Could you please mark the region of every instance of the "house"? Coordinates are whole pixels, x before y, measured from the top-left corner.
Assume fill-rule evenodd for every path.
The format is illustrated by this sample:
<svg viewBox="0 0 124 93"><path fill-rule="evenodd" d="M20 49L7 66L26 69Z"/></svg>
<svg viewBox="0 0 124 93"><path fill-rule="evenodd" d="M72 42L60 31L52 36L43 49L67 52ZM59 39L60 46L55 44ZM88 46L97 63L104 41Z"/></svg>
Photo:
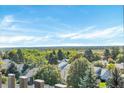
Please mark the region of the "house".
<svg viewBox="0 0 124 93"><path fill-rule="evenodd" d="M119 63L121 64L116 64L116 67L119 68L123 75L124 73L124 63Z"/></svg>
<svg viewBox="0 0 124 93"><path fill-rule="evenodd" d="M99 67L94 67L94 70L97 76L101 78L99 79L106 81L110 78L112 77L112 76L111 72L107 69Z"/></svg>
<svg viewBox="0 0 124 93"><path fill-rule="evenodd" d="M58 64L58 66L61 70L69 63L66 62L62 62Z"/></svg>
<svg viewBox="0 0 124 93"><path fill-rule="evenodd" d="M17 72L18 70L21 74L21 72L23 68L24 64L16 64L17 68Z"/></svg>
<svg viewBox="0 0 124 93"><path fill-rule="evenodd" d="M94 70L97 76L100 76L102 68L100 67L94 67Z"/></svg>
<svg viewBox="0 0 124 93"><path fill-rule="evenodd" d="M61 76L65 82L67 79L68 73L70 66L70 64L67 64L61 71Z"/></svg>
<svg viewBox="0 0 124 93"><path fill-rule="evenodd" d="M66 59L66 58L62 60L58 60L58 63L64 62L68 62L69 59Z"/></svg>
<svg viewBox="0 0 124 93"><path fill-rule="evenodd" d="M104 68L102 69L101 70L100 78L105 81L107 81L110 77L111 79L112 75L111 72L107 69Z"/></svg>
<svg viewBox="0 0 124 93"><path fill-rule="evenodd" d="M116 67L120 69L124 69L124 63L119 63L121 64L116 64Z"/></svg>
<svg viewBox="0 0 124 93"><path fill-rule="evenodd" d="M25 76L28 77L28 84L31 85L33 84L33 78L35 74L36 74L39 69L40 68L34 68L30 70L28 68L27 73Z"/></svg>
<svg viewBox="0 0 124 93"><path fill-rule="evenodd" d="M3 63L2 67L3 69L7 69L10 65L11 60L7 59L3 59L2 61Z"/></svg>

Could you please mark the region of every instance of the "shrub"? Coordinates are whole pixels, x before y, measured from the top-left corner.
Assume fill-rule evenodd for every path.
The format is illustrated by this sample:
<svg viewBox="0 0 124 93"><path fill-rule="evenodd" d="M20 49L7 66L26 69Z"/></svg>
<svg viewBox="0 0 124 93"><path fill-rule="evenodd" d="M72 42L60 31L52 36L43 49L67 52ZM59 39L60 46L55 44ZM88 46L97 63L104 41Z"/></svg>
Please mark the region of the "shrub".
<svg viewBox="0 0 124 93"><path fill-rule="evenodd" d="M124 62L124 55L123 54L119 54L117 57L116 61L118 62L116 63L120 63Z"/></svg>
<svg viewBox="0 0 124 93"><path fill-rule="evenodd" d="M7 77L3 76L2 77L2 83L5 84L6 84L7 80Z"/></svg>
<svg viewBox="0 0 124 93"><path fill-rule="evenodd" d="M7 75L10 73L11 73L15 74L16 79L19 79L19 74L20 76L19 70L18 72L17 67L15 63L13 61L8 68L6 72L6 76Z"/></svg>
<svg viewBox="0 0 124 93"><path fill-rule="evenodd" d="M112 57L108 58L108 62L114 64L116 62L111 58Z"/></svg>
<svg viewBox="0 0 124 93"><path fill-rule="evenodd" d="M99 84L99 88L106 88L106 83L104 82L100 82Z"/></svg>
<svg viewBox="0 0 124 93"><path fill-rule="evenodd" d="M103 68L104 66L102 62L100 61L96 61L94 64L94 66Z"/></svg>
<svg viewBox="0 0 124 93"><path fill-rule="evenodd" d="M59 70L57 66L56 65L52 65L48 64L49 65L44 65L42 66L34 77L36 78L34 79L40 79L44 80L46 84L53 85L57 84L55 83L60 83L61 81L61 75Z"/></svg>
<svg viewBox="0 0 124 93"><path fill-rule="evenodd" d="M115 69L115 64L111 63L107 65L107 69L110 70L110 71Z"/></svg>

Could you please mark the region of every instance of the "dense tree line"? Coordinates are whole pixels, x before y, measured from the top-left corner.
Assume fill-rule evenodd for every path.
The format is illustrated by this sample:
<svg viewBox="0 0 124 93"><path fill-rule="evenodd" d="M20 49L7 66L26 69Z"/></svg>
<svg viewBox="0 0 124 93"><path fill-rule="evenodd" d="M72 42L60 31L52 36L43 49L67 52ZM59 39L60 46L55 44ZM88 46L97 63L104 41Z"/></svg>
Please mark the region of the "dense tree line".
<svg viewBox="0 0 124 93"><path fill-rule="evenodd" d="M62 61L64 59L69 59L68 64L70 64L70 67L68 72L67 81L63 82L69 86L70 87L82 88L91 87L89 88L97 87L98 83L97 82L97 77L94 71L94 66L102 68L107 69L112 73L112 77L107 81L106 82L108 87L119 87L119 79L121 74L119 69L115 66L116 63L120 63L124 62L124 55L122 51L121 52L119 48L112 48L108 49L108 48L101 51L102 50L96 50L88 48L89 49L79 49L81 50L75 49L66 49L60 48L62 49L46 49L42 50L38 49L14 49L6 51L4 55L0 56L1 59L5 59L7 58L13 61L10 65L6 70L0 69L6 76L9 74L7 73L13 73L15 74L17 79L18 79L20 74L23 75L26 71L31 69L34 68L39 68L39 70L35 76L33 77L36 79L43 79L48 84L53 85L57 83L63 83L62 81L60 69L58 67L58 61ZM24 65L21 72L17 71L17 64L24 64ZM103 64L101 60L102 58L103 55L103 60L105 60L109 63L107 65ZM1 69L2 63L2 62L0 62L0 67Z"/></svg>

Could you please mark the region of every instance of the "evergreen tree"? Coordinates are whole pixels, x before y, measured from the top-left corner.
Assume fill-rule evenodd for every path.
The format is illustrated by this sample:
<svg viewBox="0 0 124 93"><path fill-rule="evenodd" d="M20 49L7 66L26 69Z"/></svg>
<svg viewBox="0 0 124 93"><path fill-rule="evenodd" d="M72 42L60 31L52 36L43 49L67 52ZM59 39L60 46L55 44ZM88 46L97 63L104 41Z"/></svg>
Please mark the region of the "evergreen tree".
<svg viewBox="0 0 124 93"><path fill-rule="evenodd" d="M82 88L95 88L97 85L96 76L94 72L92 71L95 70L91 67L88 67L90 68L86 70L88 71L84 72L87 74L83 77L85 78L80 78L80 82L79 85L80 83L79 87Z"/></svg>
<svg viewBox="0 0 124 93"><path fill-rule="evenodd" d="M84 54L84 58L85 56L90 62L94 61L94 55L91 49L87 49L89 50L85 50Z"/></svg>
<svg viewBox="0 0 124 93"><path fill-rule="evenodd" d="M17 52L17 60L18 58L17 62L24 62L24 57L21 49L18 49Z"/></svg>
<svg viewBox="0 0 124 93"><path fill-rule="evenodd" d="M57 64L57 62L58 64L57 59L56 55L52 54L54 53L50 53L48 60L50 64Z"/></svg>
<svg viewBox="0 0 124 93"><path fill-rule="evenodd" d="M110 49L105 49L104 54L105 59L108 60L108 59L111 55L110 51L108 50Z"/></svg>
<svg viewBox="0 0 124 93"><path fill-rule="evenodd" d="M117 56L120 52L119 53L119 48L112 48L111 54L113 59L115 60Z"/></svg>
<svg viewBox="0 0 124 93"><path fill-rule="evenodd" d="M113 88L117 88L119 85L120 72L120 70L119 69L115 67L114 71L113 69L112 72L112 76L107 82L107 86Z"/></svg>
<svg viewBox="0 0 124 93"><path fill-rule="evenodd" d="M29 65L28 64L24 64L23 67L22 71L20 72L24 73L29 67Z"/></svg>
<svg viewBox="0 0 124 93"><path fill-rule="evenodd" d="M77 59L73 62L72 62L68 73L67 80L67 85L70 87L78 88L79 87L85 87L83 88L88 87L95 87L96 83L96 78L94 72L93 71L95 70L91 70L92 67L90 63L87 59L81 57Z"/></svg>
<svg viewBox="0 0 124 93"><path fill-rule="evenodd" d="M53 51L53 55L56 55L56 53L54 49Z"/></svg>
<svg viewBox="0 0 124 93"><path fill-rule="evenodd" d="M64 54L60 48L58 51L58 60L60 60L64 59Z"/></svg>
<svg viewBox="0 0 124 93"><path fill-rule="evenodd" d="M12 62L8 68L7 71L6 75L7 75L11 73L15 74L15 76L18 80L20 74L17 70L17 68L15 64L15 63Z"/></svg>

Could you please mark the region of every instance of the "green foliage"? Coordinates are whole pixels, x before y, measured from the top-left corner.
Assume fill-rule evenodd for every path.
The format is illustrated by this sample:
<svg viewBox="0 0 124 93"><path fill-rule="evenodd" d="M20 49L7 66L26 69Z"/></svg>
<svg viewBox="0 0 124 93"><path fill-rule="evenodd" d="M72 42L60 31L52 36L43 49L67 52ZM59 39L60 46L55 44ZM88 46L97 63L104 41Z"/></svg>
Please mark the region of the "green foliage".
<svg viewBox="0 0 124 93"><path fill-rule="evenodd" d="M107 68L110 72L111 71L115 69L115 64L111 63L110 62L107 66Z"/></svg>
<svg viewBox="0 0 124 93"><path fill-rule="evenodd" d="M87 59L81 57L77 59L76 58L74 62L72 62L68 73L67 80L67 85L70 87L78 88L79 87L95 87L96 85L96 78L93 71L95 70L91 70L92 68L91 64L90 63Z"/></svg>
<svg viewBox="0 0 124 93"><path fill-rule="evenodd" d="M86 75L82 78L83 77L80 77L80 81L79 86L81 88L92 88L96 87L97 84L96 77L95 73L93 71L94 69L90 67L91 68L87 69L86 73L85 71Z"/></svg>
<svg viewBox="0 0 124 93"><path fill-rule="evenodd" d="M97 61L101 59L101 58L98 53L94 53L94 61Z"/></svg>
<svg viewBox="0 0 124 93"><path fill-rule="evenodd" d="M105 59L108 60L109 57L111 57L111 54L109 49L105 49L104 54Z"/></svg>
<svg viewBox="0 0 124 93"><path fill-rule="evenodd" d="M111 54L113 59L115 60L118 54L120 53L119 48L112 48Z"/></svg>
<svg viewBox="0 0 124 93"><path fill-rule="evenodd" d="M0 72L2 69L2 65L5 63L1 61L0 61Z"/></svg>
<svg viewBox="0 0 124 93"><path fill-rule="evenodd" d="M118 54L116 61L117 63L121 63L124 62L124 54Z"/></svg>
<svg viewBox="0 0 124 93"><path fill-rule="evenodd" d="M18 49L17 52L16 56L17 54L17 62L24 62L24 57L21 49Z"/></svg>
<svg viewBox="0 0 124 93"><path fill-rule="evenodd" d="M3 76L2 77L2 83L5 84L7 83L7 77Z"/></svg>
<svg viewBox="0 0 124 93"><path fill-rule="evenodd" d="M115 62L112 58L108 58L108 62L114 64L115 64Z"/></svg>
<svg viewBox="0 0 124 93"><path fill-rule="evenodd" d="M107 82L107 86L113 88L117 88L119 85L120 72L121 71L117 68L113 68L115 69L111 71L112 75L112 76Z"/></svg>
<svg viewBox="0 0 124 93"><path fill-rule="evenodd" d="M104 82L100 82L99 84L99 88L106 88L106 83Z"/></svg>
<svg viewBox="0 0 124 93"><path fill-rule="evenodd" d="M16 62L18 60L17 57L16 52L17 54L17 49L12 49L14 50L9 51L8 56L9 59Z"/></svg>
<svg viewBox="0 0 124 93"><path fill-rule="evenodd" d="M15 76L18 80L20 74L17 70L17 68L15 64L15 63L12 62L8 68L6 74L7 75L11 73L15 74Z"/></svg>
<svg viewBox="0 0 124 93"><path fill-rule="evenodd" d="M94 66L103 68L104 66L102 62L100 61L96 61L95 63L94 61Z"/></svg>
<svg viewBox="0 0 124 93"><path fill-rule="evenodd" d="M24 64L24 65L21 72L24 73L29 67L29 65L28 64Z"/></svg>
<svg viewBox="0 0 124 93"><path fill-rule="evenodd" d="M14 49L10 51L9 50L8 56L9 54L9 59L15 62L19 62L18 63L22 62L28 64L32 64L36 65L37 63L37 65L42 64L46 64L47 62L46 58L45 57L47 53L46 51L41 51L37 49Z"/></svg>
<svg viewBox="0 0 124 93"><path fill-rule="evenodd" d="M6 74L7 69L3 68L1 70L2 74Z"/></svg>
<svg viewBox="0 0 124 93"><path fill-rule="evenodd" d="M50 53L48 57L48 62L51 64L57 64L58 63L57 60L57 55L56 57L55 53Z"/></svg>
<svg viewBox="0 0 124 93"><path fill-rule="evenodd" d="M58 60L60 60L64 59L65 55L64 57L64 54L61 49L59 49L57 54L58 56Z"/></svg>
<svg viewBox="0 0 124 93"><path fill-rule="evenodd" d="M54 85L61 82L61 77L60 72L57 66L56 65L52 65L48 64L49 65L43 65L39 70L35 76L35 79L40 79L45 80L45 83L50 85Z"/></svg>
<svg viewBox="0 0 124 93"><path fill-rule="evenodd" d="M87 49L89 50L85 50L84 54L84 58L85 56L90 62L94 61L94 55L91 49Z"/></svg>

